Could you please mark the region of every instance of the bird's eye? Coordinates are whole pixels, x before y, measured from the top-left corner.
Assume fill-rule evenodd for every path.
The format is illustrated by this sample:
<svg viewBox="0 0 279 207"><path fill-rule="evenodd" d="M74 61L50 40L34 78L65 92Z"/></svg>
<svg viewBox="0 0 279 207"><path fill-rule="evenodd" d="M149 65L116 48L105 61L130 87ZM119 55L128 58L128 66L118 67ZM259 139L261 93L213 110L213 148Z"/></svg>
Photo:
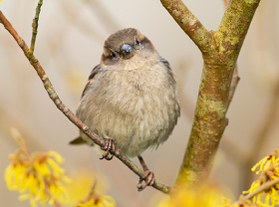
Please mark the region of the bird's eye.
<svg viewBox="0 0 279 207"><path fill-rule="evenodd" d="M115 52L112 52L111 54L112 58L116 58L117 56Z"/></svg>
<svg viewBox="0 0 279 207"><path fill-rule="evenodd" d="M136 38L135 42L138 46L140 43L141 42L137 39Z"/></svg>

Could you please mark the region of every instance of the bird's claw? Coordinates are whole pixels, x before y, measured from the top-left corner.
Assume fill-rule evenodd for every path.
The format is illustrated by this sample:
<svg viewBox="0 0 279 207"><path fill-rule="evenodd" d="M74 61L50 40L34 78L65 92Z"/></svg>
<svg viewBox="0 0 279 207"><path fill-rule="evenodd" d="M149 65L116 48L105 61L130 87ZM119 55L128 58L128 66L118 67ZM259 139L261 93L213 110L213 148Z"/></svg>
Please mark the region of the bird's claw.
<svg viewBox="0 0 279 207"><path fill-rule="evenodd" d="M137 187L138 191L142 191L143 190L148 186L152 186L155 182L155 176L153 171L148 170L146 171L145 172L144 176L140 177L138 183L137 182ZM144 184L142 183L145 182Z"/></svg>
<svg viewBox="0 0 279 207"><path fill-rule="evenodd" d="M110 160L112 159L114 155L113 155L115 152L115 145L113 140L111 139L105 139L105 145L100 149L105 150L105 153L100 157L101 161L103 159Z"/></svg>

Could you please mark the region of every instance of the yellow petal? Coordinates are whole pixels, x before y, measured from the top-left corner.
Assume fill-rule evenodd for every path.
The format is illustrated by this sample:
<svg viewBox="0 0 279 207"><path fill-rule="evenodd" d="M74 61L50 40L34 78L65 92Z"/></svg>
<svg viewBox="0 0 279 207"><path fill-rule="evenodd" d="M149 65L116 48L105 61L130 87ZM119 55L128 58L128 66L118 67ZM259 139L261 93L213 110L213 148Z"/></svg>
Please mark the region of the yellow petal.
<svg viewBox="0 0 279 207"><path fill-rule="evenodd" d="M19 196L19 200L22 200L20 201L24 200L28 200L30 198L30 194L23 194Z"/></svg>
<svg viewBox="0 0 279 207"><path fill-rule="evenodd" d="M46 163L40 163L39 160L35 160L34 163L34 167L37 172L43 177L45 177L51 174L51 172L48 167Z"/></svg>
<svg viewBox="0 0 279 207"><path fill-rule="evenodd" d="M52 157L55 158L56 162L58 163L62 163L64 160L61 155L54 151L48 151L47 154Z"/></svg>
<svg viewBox="0 0 279 207"><path fill-rule="evenodd" d="M59 174L63 174L64 173L64 169L60 167L60 166L55 163L55 161L49 158L48 157L47 161L46 161L53 170L53 172L55 172Z"/></svg>

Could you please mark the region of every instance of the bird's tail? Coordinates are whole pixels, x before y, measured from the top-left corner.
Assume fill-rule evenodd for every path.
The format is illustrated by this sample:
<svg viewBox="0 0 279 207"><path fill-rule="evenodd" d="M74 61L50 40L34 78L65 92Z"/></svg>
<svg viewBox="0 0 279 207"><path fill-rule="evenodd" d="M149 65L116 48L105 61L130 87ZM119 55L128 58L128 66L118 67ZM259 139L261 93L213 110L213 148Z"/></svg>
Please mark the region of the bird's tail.
<svg viewBox="0 0 279 207"><path fill-rule="evenodd" d="M87 144L87 142L80 136L76 138L69 142L70 145L78 145Z"/></svg>

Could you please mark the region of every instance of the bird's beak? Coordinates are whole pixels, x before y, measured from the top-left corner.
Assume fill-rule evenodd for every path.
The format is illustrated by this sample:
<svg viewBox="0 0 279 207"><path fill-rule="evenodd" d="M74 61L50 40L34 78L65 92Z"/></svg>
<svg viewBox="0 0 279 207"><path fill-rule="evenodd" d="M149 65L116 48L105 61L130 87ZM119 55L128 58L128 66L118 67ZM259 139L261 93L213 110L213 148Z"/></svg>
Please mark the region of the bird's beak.
<svg viewBox="0 0 279 207"><path fill-rule="evenodd" d="M128 59L134 56L135 54L135 50L131 45L127 44L123 44L121 48L121 57L124 59Z"/></svg>

